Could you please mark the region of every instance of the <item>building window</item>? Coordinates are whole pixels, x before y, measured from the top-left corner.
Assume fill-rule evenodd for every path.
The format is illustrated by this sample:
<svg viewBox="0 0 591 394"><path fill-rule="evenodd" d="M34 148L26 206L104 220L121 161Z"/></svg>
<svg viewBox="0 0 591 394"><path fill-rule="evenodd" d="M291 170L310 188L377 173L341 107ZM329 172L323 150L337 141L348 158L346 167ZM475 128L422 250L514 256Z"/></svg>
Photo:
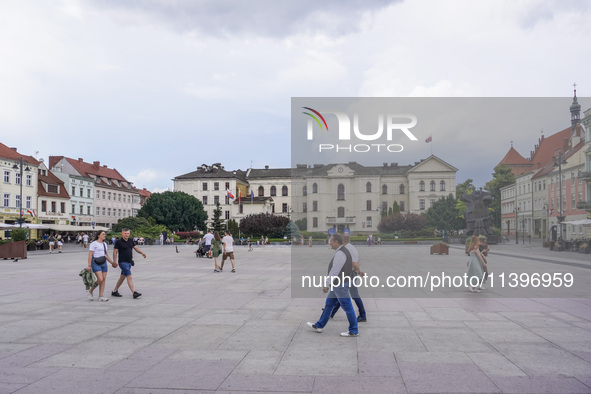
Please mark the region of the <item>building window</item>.
<svg viewBox="0 0 591 394"><path fill-rule="evenodd" d="M131 195L126 196L128 197L128 203L131 203Z"/></svg>
<svg viewBox="0 0 591 394"><path fill-rule="evenodd" d="M91 189L87 189L87 198L91 198Z"/></svg>
<svg viewBox="0 0 591 394"><path fill-rule="evenodd" d="M401 212L405 211L405 202L403 201L402 200L399 204L400 210Z"/></svg>
<svg viewBox="0 0 591 394"><path fill-rule="evenodd" d="M372 211L372 201L370 200L366 200L366 210L370 211L371 209Z"/></svg>
<svg viewBox="0 0 591 394"><path fill-rule="evenodd" d="M90 216L91 214L91 206L87 206L87 215Z"/></svg>
<svg viewBox="0 0 591 394"><path fill-rule="evenodd" d="M119 192L118 197L118 201L121 202L121 198L122 196Z"/></svg>
<svg viewBox="0 0 591 394"><path fill-rule="evenodd" d="M387 202L382 202L382 205L381 210L383 214L386 214L388 209Z"/></svg>
<svg viewBox="0 0 591 394"><path fill-rule="evenodd" d="M430 199L430 207L434 207L433 206L435 202L435 199Z"/></svg>
<svg viewBox="0 0 591 394"><path fill-rule="evenodd" d="M102 199L105 200L106 198L106 192L104 191L102 191Z"/></svg>
<svg viewBox="0 0 591 394"><path fill-rule="evenodd" d="M276 196L276 188L275 186L271 186L270 191L270 196Z"/></svg>
<svg viewBox="0 0 591 394"><path fill-rule="evenodd" d="M366 220L366 227L372 227L372 217L367 217Z"/></svg>
<svg viewBox="0 0 591 394"><path fill-rule="evenodd" d="M102 216L106 216L106 210L103 206L102 211Z"/></svg>
<svg viewBox="0 0 591 394"><path fill-rule="evenodd" d="M208 196L204 196L203 195L202 200L203 205L208 205Z"/></svg>
<svg viewBox="0 0 591 394"><path fill-rule="evenodd" d="M26 177L26 186L32 186L32 176L31 174L27 174Z"/></svg>
<svg viewBox="0 0 591 394"><path fill-rule="evenodd" d="M97 190L96 193L96 199L99 199L100 197L100 191Z"/></svg>
<svg viewBox="0 0 591 394"><path fill-rule="evenodd" d="M271 213L274 214L275 212L275 203L272 203L271 206Z"/></svg>
<svg viewBox="0 0 591 394"><path fill-rule="evenodd" d="M15 174L15 183L16 185L20 185L21 183L21 176L20 172Z"/></svg>
<svg viewBox="0 0 591 394"><path fill-rule="evenodd" d="M225 205L229 205L230 202L229 201L230 199L228 195L226 193L225 200Z"/></svg>
<svg viewBox="0 0 591 394"><path fill-rule="evenodd" d="M79 196L82 197L83 197L83 193L84 189L83 188L79 188Z"/></svg>
<svg viewBox="0 0 591 394"><path fill-rule="evenodd" d="M79 214L82 215L84 211L84 207L81 203L81 205L79 205Z"/></svg>
<svg viewBox="0 0 591 394"><path fill-rule="evenodd" d="M337 210L337 217L340 218L344 218L345 216L345 208L343 207L338 207Z"/></svg>
<svg viewBox="0 0 591 394"><path fill-rule="evenodd" d="M49 184L48 187L47 191L50 193L59 193L58 190L58 186L56 185Z"/></svg>
<svg viewBox="0 0 591 394"><path fill-rule="evenodd" d="M225 219L228 220L230 219L230 211L226 210L225 213Z"/></svg>
<svg viewBox="0 0 591 394"><path fill-rule="evenodd" d="M60 211L61 213L65 213L65 204L66 203L62 202L60 204Z"/></svg>
<svg viewBox="0 0 591 394"><path fill-rule="evenodd" d="M419 202L419 209L421 210L425 210L425 201L424 199L420 199Z"/></svg>
<svg viewBox="0 0 591 394"><path fill-rule="evenodd" d="M307 196L307 186L303 186L303 196Z"/></svg>
<svg viewBox="0 0 591 394"><path fill-rule="evenodd" d="M405 194L405 187L402 183L399 187L399 194Z"/></svg>
<svg viewBox="0 0 591 394"><path fill-rule="evenodd" d="M96 216L100 216L100 209L98 206L96 209Z"/></svg>
<svg viewBox="0 0 591 394"><path fill-rule="evenodd" d="M574 210L576 206L575 194L573 192L571 195L571 209L573 209Z"/></svg>
<svg viewBox="0 0 591 394"><path fill-rule="evenodd" d="M21 197L20 195L16 195L15 198L15 204L16 208L20 208L21 206ZM53 204L55 204L54 202Z"/></svg>
<svg viewBox="0 0 591 394"><path fill-rule="evenodd" d="M312 186L312 193L318 193L318 186L315 182Z"/></svg>
<svg viewBox="0 0 591 394"><path fill-rule="evenodd" d="M4 183L10 183L10 178L11 172L5 170L4 173Z"/></svg>
<svg viewBox="0 0 591 394"><path fill-rule="evenodd" d="M43 212L47 212L47 202L44 200L42 200L41 207L41 211Z"/></svg>
<svg viewBox="0 0 591 394"><path fill-rule="evenodd" d="M3 201L4 199L4 207L9 207L10 205L10 194L5 193L4 196Z"/></svg>
<svg viewBox="0 0 591 394"><path fill-rule="evenodd" d="M419 191L425 191L425 185L424 181L420 181L419 186Z"/></svg>
<svg viewBox="0 0 591 394"><path fill-rule="evenodd" d="M111 200L111 192L108 192L107 195L107 199L110 200Z"/></svg>
<svg viewBox="0 0 591 394"><path fill-rule="evenodd" d="M288 188L287 186L283 186L282 189L282 196L288 196Z"/></svg>
<svg viewBox="0 0 591 394"><path fill-rule="evenodd" d="M436 191L436 184L434 180L433 179L430 183L430 191Z"/></svg>
<svg viewBox="0 0 591 394"><path fill-rule="evenodd" d="M306 213L307 211L307 204L305 201L303 204L303 212Z"/></svg>
<svg viewBox="0 0 591 394"><path fill-rule="evenodd" d="M71 192L72 190L71 196L75 196L75 186L72 186Z"/></svg>
<svg viewBox="0 0 591 394"><path fill-rule="evenodd" d="M372 187L371 182L367 182L366 185L366 191L367 193L371 193L372 191Z"/></svg>
<svg viewBox="0 0 591 394"><path fill-rule="evenodd" d="M202 185L202 189L203 191L207 191L208 189L208 184L207 182L203 182Z"/></svg>
<svg viewBox="0 0 591 394"><path fill-rule="evenodd" d="M214 182L213 185L214 189L212 190L217 191L219 190L219 182Z"/></svg>
<svg viewBox="0 0 591 394"><path fill-rule="evenodd" d="M74 214L75 214L75 206L73 203L71 206L71 213Z"/></svg>
<svg viewBox="0 0 591 394"><path fill-rule="evenodd" d="M32 207L32 198L31 196L27 196L26 199L26 207L27 209L31 209ZM65 212L65 209L61 211L64 212ZM61 203L64 204L65 207L65 203Z"/></svg>
<svg viewBox="0 0 591 394"><path fill-rule="evenodd" d="M282 206L282 213L287 213L288 211L288 205L287 203L283 203Z"/></svg>
<svg viewBox="0 0 591 394"><path fill-rule="evenodd" d="M318 228L318 218L316 217L311 218L313 219L312 222L312 227L314 228Z"/></svg>
<svg viewBox="0 0 591 394"><path fill-rule="evenodd" d="M263 186L259 186L258 191L258 195L259 197L263 197L264 195L264 188Z"/></svg>
<svg viewBox="0 0 591 394"><path fill-rule="evenodd" d="M219 196L214 196L214 205L218 206L216 205L219 204Z"/></svg>
<svg viewBox="0 0 591 394"><path fill-rule="evenodd" d="M440 191L444 191L446 190L446 186L445 181L441 180L443 181L440 181Z"/></svg>
<svg viewBox="0 0 591 394"><path fill-rule="evenodd" d="M337 200L345 200L345 187L343 184L339 184L337 187Z"/></svg>
<svg viewBox="0 0 591 394"><path fill-rule="evenodd" d="M107 216L109 216L110 218L111 214L111 208L108 208L107 211Z"/></svg>
<svg viewBox="0 0 591 394"><path fill-rule="evenodd" d="M382 194L385 195L387 194L387 185L384 184L382 187Z"/></svg>
<svg viewBox="0 0 591 394"><path fill-rule="evenodd" d="M312 211L318 211L318 201L313 201L313 206Z"/></svg>

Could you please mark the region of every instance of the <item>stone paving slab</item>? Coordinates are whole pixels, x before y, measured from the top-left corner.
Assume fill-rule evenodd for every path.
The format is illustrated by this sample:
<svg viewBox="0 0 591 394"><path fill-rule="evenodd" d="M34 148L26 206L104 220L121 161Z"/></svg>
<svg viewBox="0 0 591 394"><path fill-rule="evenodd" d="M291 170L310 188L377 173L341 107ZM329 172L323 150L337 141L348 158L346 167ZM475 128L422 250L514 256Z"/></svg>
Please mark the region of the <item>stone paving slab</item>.
<svg viewBox="0 0 591 394"><path fill-rule="evenodd" d="M321 335L307 328L306 321L316 322L325 303L320 291L317 298L290 298L290 249L278 247L256 248L251 254L238 246L236 251L237 273L213 273L212 259L196 259L191 246L168 247L148 246L143 248L149 258L139 260L133 270L134 285L144 295L134 300L125 284L121 289L122 298L110 298L109 302L88 302L78 272L86 265L86 250L67 244L63 254L48 254L44 251L31 252L25 261L0 261L0 393L236 393L263 392L286 393L428 393L466 392L475 393L591 393L591 298L503 298L494 292L471 294L462 289L424 298L364 298L369 322L359 324L360 337L344 339L338 335L349 326L343 311L331 319ZM539 255L545 268L557 262L559 270L572 272L577 281L591 285L591 262L563 254L546 256L531 246L497 245L490 258L496 268L519 267L531 272L537 266L532 257ZM394 258L428 267L436 260L428 255L428 245L391 247ZM465 256L455 249L450 256L436 256L437 264L450 265L456 258L459 272L464 271ZM119 270L109 269L106 296L115 284ZM361 257L369 251L359 247Z"/></svg>

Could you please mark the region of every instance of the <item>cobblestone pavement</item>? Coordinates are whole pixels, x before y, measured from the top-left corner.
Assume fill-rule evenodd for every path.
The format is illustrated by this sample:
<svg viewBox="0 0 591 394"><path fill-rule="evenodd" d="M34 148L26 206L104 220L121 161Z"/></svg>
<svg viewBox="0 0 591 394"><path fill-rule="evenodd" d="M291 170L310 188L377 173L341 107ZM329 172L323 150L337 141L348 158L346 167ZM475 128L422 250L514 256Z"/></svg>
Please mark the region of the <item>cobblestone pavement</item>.
<svg viewBox="0 0 591 394"><path fill-rule="evenodd" d="M237 273L231 273L228 260L222 273L213 273L213 260L196 258L191 246L144 246L148 259L137 256L133 274L135 288L144 295L134 300L125 284L121 289L122 298L109 297L120 270L110 268L106 286L109 302L88 301L79 273L86 265L85 249L67 244L63 253L31 252L25 261L0 260L0 393L184 393L188 392L377 393L591 393L591 255L551 251L527 243L491 246L490 265L498 270L570 272L579 289L567 297L555 289L548 289L546 297L505 297L499 289L489 289L475 295L462 287L431 296L407 298L364 298L369 322L360 323L360 337L346 339L338 335L347 328L347 319L340 311L321 334L311 331L305 322L317 320L324 302L320 290L315 298L292 298L292 276L289 247L258 247L251 253L244 247L236 247ZM429 255L429 245L358 247L365 270L385 274L376 261L381 259L392 260L392 271L404 263L463 273L467 259L461 248L452 245L450 255ZM325 246L298 249L298 255L321 256L318 265L325 269L330 252Z"/></svg>

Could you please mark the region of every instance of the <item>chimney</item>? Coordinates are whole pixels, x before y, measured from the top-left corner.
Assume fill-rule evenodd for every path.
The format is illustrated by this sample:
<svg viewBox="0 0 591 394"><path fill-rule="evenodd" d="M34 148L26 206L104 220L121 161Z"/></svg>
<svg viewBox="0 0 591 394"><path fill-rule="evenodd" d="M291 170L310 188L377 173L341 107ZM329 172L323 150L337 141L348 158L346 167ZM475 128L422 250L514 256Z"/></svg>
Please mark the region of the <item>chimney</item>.
<svg viewBox="0 0 591 394"><path fill-rule="evenodd" d="M83 158L78 158L78 161L82 163L83 162Z"/></svg>
<svg viewBox="0 0 591 394"><path fill-rule="evenodd" d="M15 147L11 147L10 149L16 152L17 152L17 148Z"/></svg>
<svg viewBox="0 0 591 394"><path fill-rule="evenodd" d="M383 167L388 167L388 163L386 162L384 162L383 165Z"/></svg>
<svg viewBox="0 0 591 394"><path fill-rule="evenodd" d="M100 168L100 161L94 161L93 164L96 168Z"/></svg>
<svg viewBox="0 0 591 394"><path fill-rule="evenodd" d="M269 169L269 165L265 165L265 169Z"/></svg>
<svg viewBox="0 0 591 394"><path fill-rule="evenodd" d="M566 138L563 141L563 149L565 152L569 149L569 145L570 139Z"/></svg>

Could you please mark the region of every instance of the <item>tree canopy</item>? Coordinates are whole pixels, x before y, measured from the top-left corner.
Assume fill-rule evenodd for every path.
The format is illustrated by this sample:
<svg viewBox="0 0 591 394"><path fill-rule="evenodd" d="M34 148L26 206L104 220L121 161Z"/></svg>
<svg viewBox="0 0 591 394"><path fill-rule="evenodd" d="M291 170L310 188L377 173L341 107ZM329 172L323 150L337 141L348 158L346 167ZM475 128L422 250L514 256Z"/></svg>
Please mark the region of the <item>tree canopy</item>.
<svg viewBox="0 0 591 394"><path fill-rule="evenodd" d="M466 228L466 221L462 218L457 205L457 201L451 193L447 196L438 200L427 210L426 214L427 224L440 230L460 230Z"/></svg>
<svg viewBox="0 0 591 394"><path fill-rule="evenodd" d="M515 183L515 177L511 171L511 169L503 164L501 164L494 168L493 179L485 184L485 189L493 196L493 200L489 207L492 212L494 227L501 228L501 194L500 189L504 187Z"/></svg>
<svg viewBox="0 0 591 394"><path fill-rule="evenodd" d="M247 234L251 236L267 236L273 238L282 237L290 220L286 217L274 215L267 213L261 213L259 214L252 214L244 218L240 222L240 229L243 234Z"/></svg>
<svg viewBox="0 0 591 394"><path fill-rule="evenodd" d="M153 218L156 223L163 225L173 231L189 231L197 229L204 230L208 214L204 211L202 203L195 197L183 192L177 191L173 192L167 191L163 193L153 193L138 213L138 217L149 218Z"/></svg>
<svg viewBox="0 0 591 394"><path fill-rule="evenodd" d="M216 203L216 207L213 212L213 215L212 220L210 224L210 228L212 231L216 231L221 234L223 234L226 228L224 221L224 219L222 219L222 209L219 203L220 202Z"/></svg>

